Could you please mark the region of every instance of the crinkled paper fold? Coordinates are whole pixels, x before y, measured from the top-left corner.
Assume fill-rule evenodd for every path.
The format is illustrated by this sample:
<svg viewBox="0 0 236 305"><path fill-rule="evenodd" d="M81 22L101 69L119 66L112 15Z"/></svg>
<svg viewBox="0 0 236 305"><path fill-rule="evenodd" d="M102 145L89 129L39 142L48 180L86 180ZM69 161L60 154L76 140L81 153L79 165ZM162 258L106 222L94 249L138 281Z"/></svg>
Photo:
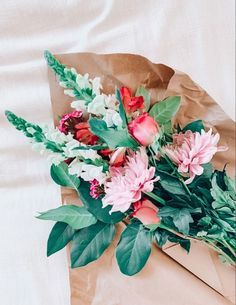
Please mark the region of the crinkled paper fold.
<svg viewBox="0 0 236 305"><path fill-rule="evenodd" d="M190 254L186 254L178 245L172 244L166 245L163 251L154 246L149 261L143 270L135 276L129 277L120 273L115 257L114 250L119 237L117 232L116 239L100 259L84 267L70 270L71 304L76 305L203 305L234 304L235 294L235 272L234 268L221 263L216 252L199 242L193 242ZM133 91L142 84L151 94L152 103L159 101L171 95L181 95L181 108L175 120L182 126L196 119L202 119L208 127L212 127L221 134L221 145L229 146L225 153L218 153L214 159L214 164L217 169L222 169L227 162L227 172L232 176L235 171L235 123L229 118L215 101L200 87L185 74L174 70L167 66L153 63L141 56L128 54L116 54L100 55L89 53L80 53L76 54L55 55L61 62L69 67L73 67L81 74L89 73L91 78L97 76L101 77L103 88L106 93L113 93L115 87L125 86L130 87ZM54 74L49 70L49 76L54 123L58 124L59 116L71 111L70 104L71 98L63 94L63 90L59 85ZM67 189L62 189L62 203L79 203L76 193ZM117 225L118 232L122 230L122 224Z"/></svg>

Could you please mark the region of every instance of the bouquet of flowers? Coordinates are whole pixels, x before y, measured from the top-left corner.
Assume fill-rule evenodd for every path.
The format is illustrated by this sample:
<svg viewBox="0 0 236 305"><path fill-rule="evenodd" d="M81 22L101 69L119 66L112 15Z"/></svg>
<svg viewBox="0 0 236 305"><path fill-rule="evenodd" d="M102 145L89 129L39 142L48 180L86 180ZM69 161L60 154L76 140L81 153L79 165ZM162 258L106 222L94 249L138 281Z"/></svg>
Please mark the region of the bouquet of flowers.
<svg viewBox="0 0 236 305"><path fill-rule="evenodd" d="M6 115L9 121L29 138L34 148L47 156L51 163L51 177L58 185L75 189L81 201L81 205L65 205L39 214L38 219L56 221L48 238L47 251L48 256L62 249L71 241L70 255L72 268L83 266L99 258L112 242L116 232L115 224L122 221L126 226L116 247L116 258L121 272L127 275L134 275L143 268L150 255L153 242L160 248L167 242L178 243L189 253L192 239L200 240L216 250L223 261L234 265L236 247L235 232L236 226L235 222L236 202L235 181L226 175L226 167L220 170L214 170L211 161L214 155L228 149L218 145L220 136L211 129L206 130L203 123L200 119L183 126L171 122L181 106L181 96L172 96L151 105L151 95L142 85L133 94L128 87L114 88L114 94L107 95L102 89L101 80L97 77L91 79L88 74L79 75L74 68L69 68L62 64L50 53L46 50L45 55L48 65L54 72L66 95L75 98L71 105L71 112L63 115L60 119L59 125L54 128L30 123L6 110Z"/></svg>

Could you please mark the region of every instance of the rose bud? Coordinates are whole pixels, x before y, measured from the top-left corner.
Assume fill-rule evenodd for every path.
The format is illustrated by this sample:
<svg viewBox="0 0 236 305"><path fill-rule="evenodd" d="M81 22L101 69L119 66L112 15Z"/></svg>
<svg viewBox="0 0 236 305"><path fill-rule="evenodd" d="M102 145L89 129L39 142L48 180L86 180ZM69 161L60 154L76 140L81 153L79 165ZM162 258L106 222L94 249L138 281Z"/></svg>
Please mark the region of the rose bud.
<svg viewBox="0 0 236 305"><path fill-rule="evenodd" d="M152 202L147 199L143 199L143 200L136 202L133 204L134 212L130 215L140 220L144 225L158 224L161 220L160 219L157 215L158 211L158 209Z"/></svg>
<svg viewBox="0 0 236 305"><path fill-rule="evenodd" d="M148 146L153 143L155 139L159 132L159 127L156 121L146 112L139 116L128 124L128 128L129 132L140 144L144 146Z"/></svg>
<svg viewBox="0 0 236 305"><path fill-rule="evenodd" d="M136 110L143 109L144 105L144 100L143 96L138 96L132 97L132 94L130 89L126 87L121 87L120 90L121 97L124 108L126 112L126 113L130 114L136 111Z"/></svg>
<svg viewBox="0 0 236 305"><path fill-rule="evenodd" d="M123 165L123 164L125 160L125 158L126 148L121 147L121 148L116 149L112 154L110 157L110 165L113 166L119 167L119 166Z"/></svg>

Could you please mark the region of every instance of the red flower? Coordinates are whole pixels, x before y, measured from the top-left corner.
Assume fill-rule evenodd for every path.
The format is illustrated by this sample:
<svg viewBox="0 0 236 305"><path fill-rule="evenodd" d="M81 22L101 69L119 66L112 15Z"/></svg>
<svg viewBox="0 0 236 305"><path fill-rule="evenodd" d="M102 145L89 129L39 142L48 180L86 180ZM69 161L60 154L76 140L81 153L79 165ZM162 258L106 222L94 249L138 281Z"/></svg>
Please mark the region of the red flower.
<svg viewBox="0 0 236 305"><path fill-rule="evenodd" d="M144 146L148 146L153 143L159 131L159 127L157 123L150 115L146 112L139 116L128 124L128 128L129 132L140 144Z"/></svg>
<svg viewBox="0 0 236 305"><path fill-rule="evenodd" d="M140 220L144 225L156 224L160 223L161 220L160 219L157 215L158 211L158 209L152 202L147 199L143 199L143 200L136 202L133 204L134 212L130 215Z"/></svg>
<svg viewBox="0 0 236 305"><path fill-rule="evenodd" d="M96 144L99 138L95 135L89 130L89 124L86 122L82 122L75 125L76 134L75 132L75 139L87 145L92 145Z"/></svg>
<svg viewBox="0 0 236 305"><path fill-rule="evenodd" d="M83 117L82 119L83 114L82 111L72 111L74 112L63 115L59 123L58 129L63 133L66 134L71 133L75 139L87 145L93 145L97 143L98 137L93 134L92 133L89 129L89 125L87 122L83 122Z"/></svg>
<svg viewBox="0 0 236 305"><path fill-rule="evenodd" d="M132 94L130 89L126 87L121 87L120 90L121 97L125 111L130 114L135 111L144 107L144 100L143 96L132 97Z"/></svg>

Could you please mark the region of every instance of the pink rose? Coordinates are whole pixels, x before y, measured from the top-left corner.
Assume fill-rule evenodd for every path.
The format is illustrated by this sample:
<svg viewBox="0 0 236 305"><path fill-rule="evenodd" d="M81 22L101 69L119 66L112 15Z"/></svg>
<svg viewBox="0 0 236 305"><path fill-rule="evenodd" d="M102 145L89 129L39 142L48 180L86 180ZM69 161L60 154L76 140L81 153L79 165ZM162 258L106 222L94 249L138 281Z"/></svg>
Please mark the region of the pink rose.
<svg viewBox="0 0 236 305"><path fill-rule="evenodd" d="M131 114L136 111L136 110L141 109L144 107L144 100L143 96L137 96L133 97L130 89L126 87L121 87L120 90L121 97L124 108L126 112L126 113Z"/></svg>
<svg viewBox="0 0 236 305"><path fill-rule="evenodd" d="M143 200L136 202L133 204L134 212L130 215L140 220L144 225L156 224L160 223L161 220L160 219L157 215L158 211L158 209L152 202L147 199L143 199Z"/></svg>
<svg viewBox="0 0 236 305"><path fill-rule="evenodd" d="M153 143L159 131L159 127L156 121L146 112L139 116L128 124L128 128L129 132L140 144L144 146L148 146Z"/></svg>

